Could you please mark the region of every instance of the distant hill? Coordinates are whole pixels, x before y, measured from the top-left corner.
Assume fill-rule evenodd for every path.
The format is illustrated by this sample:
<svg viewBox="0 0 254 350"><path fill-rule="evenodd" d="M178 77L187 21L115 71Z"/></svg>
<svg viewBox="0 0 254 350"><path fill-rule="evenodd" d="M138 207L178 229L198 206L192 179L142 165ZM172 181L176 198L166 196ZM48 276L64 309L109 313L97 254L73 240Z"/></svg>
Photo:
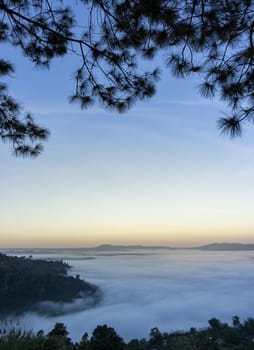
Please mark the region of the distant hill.
<svg viewBox="0 0 254 350"><path fill-rule="evenodd" d="M117 245L103 244L93 248L89 248L98 251L112 251L117 250L115 251L124 250L138 250L157 249L174 249L174 248L167 246L154 246L136 245Z"/></svg>
<svg viewBox="0 0 254 350"><path fill-rule="evenodd" d="M95 251L99 251L103 252L108 251L122 251L143 250L147 250L151 249L158 250L166 250L191 249L195 249L209 251L249 251L254 250L254 244L232 243L228 243L224 242L226 243L213 243L196 247L188 248L182 248L184 247L179 248L167 246L157 246L135 245L116 245L104 244L97 246L93 248L87 248Z"/></svg>
<svg viewBox="0 0 254 350"><path fill-rule="evenodd" d="M193 248L196 249L210 251L250 251L254 250L254 244L250 244L234 243L211 243L213 244L209 244Z"/></svg>
<svg viewBox="0 0 254 350"><path fill-rule="evenodd" d="M17 249L0 249L0 255L2 250L2 252L9 255L24 255L31 256L34 254L40 254L60 252L62 253L65 252L67 257L70 251L78 252L99 253L115 253L119 252L128 254L134 251L159 250L169 251L182 250L193 250L216 251L254 251L254 244L234 243L226 243L213 243L199 246L189 247L177 247L154 245L124 245L102 244L97 246L91 247L62 248L35 248L25 249L21 248Z"/></svg>

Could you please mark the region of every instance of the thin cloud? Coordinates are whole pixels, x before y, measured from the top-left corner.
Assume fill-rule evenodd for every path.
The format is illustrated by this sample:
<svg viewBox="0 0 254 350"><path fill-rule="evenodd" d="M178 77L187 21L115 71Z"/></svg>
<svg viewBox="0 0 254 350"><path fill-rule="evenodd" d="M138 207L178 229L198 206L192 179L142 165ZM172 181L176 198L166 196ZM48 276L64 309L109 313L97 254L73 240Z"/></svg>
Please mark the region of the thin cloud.
<svg viewBox="0 0 254 350"><path fill-rule="evenodd" d="M165 99L161 100L162 103L179 105L186 106L193 106L208 107L217 108L226 107L224 106L226 105L219 101L206 99L187 100L175 99Z"/></svg>

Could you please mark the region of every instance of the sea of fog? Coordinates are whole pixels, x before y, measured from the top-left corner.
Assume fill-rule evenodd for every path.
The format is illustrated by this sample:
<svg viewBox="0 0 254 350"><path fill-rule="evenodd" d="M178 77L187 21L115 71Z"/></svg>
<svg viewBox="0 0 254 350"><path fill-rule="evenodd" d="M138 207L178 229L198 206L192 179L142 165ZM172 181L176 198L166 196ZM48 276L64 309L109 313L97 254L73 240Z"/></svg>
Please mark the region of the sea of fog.
<svg viewBox="0 0 254 350"><path fill-rule="evenodd" d="M75 302L71 305L61 305L61 310L68 312L63 315L49 318L29 312L15 320L22 329L38 331L42 328L46 333L54 326L55 322L64 322L73 340L79 340L86 331L90 335L97 325L106 324L114 328L125 339L148 337L150 329L156 326L162 331L184 330L193 327L206 327L208 318L217 317L223 321L230 322L233 315L237 315L244 319L254 315L254 251L236 252L218 252L191 250L160 250L156 249L121 251L72 250L45 250L7 251L13 255L31 255L35 258L43 258L62 259L74 267L69 272L74 275L79 274L84 279L99 286L103 292L103 298L100 304L94 308L86 309L85 305L79 301ZM49 307L60 307L55 305Z"/></svg>

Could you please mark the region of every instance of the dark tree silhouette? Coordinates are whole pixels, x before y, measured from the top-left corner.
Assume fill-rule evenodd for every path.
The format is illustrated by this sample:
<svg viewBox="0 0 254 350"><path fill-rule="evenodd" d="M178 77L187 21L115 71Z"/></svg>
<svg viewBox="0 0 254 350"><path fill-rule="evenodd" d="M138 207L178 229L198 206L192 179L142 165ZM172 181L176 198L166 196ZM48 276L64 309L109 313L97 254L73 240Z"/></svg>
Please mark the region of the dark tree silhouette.
<svg viewBox="0 0 254 350"><path fill-rule="evenodd" d="M94 330L92 336L90 340L90 346L91 350L123 350L124 348L124 343L123 339L119 336L113 328L106 325L101 325L103 326L97 326Z"/></svg>
<svg viewBox="0 0 254 350"><path fill-rule="evenodd" d="M68 332L66 327L63 323L59 323L57 322L52 330L48 333L47 338L44 349L47 350L59 350L57 349L66 350L73 350L73 348L71 340L68 336L69 332Z"/></svg>
<svg viewBox="0 0 254 350"><path fill-rule="evenodd" d="M98 101L106 108L113 109L122 112L131 107L137 100L151 97L155 92L155 84L159 77L159 69L144 73L140 67L143 59L152 59L162 51L166 52L166 64L175 76L184 78L192 74L197 74L201 77L200 92L203 97L212 97L216 94L229 105L229 109L225 116L219 120L218 124L221 131L232 136L241 135L243 122L254 122L254 73L253 69L254 55L253 21L254 2L249 0L81 0L74 2L55 0L0 0L0 41L10 43L20 49L37 66L49 67L51 59L71 53L80 56L80 63L75 76L75 90L69 101L79 103L83 109ZM3 141L12 141L15 154L36 155L41 151L41 145L37 141L44 140L48 134L47 130L37 126L29 115L21 119L19 106L8 94L6 84L0 83L0 135ZM3 58L0 62L0 75L5 75L13 72L13 66ZM84 23L78 23L75 14L75 6L81 6L84 14Z"/></svg>

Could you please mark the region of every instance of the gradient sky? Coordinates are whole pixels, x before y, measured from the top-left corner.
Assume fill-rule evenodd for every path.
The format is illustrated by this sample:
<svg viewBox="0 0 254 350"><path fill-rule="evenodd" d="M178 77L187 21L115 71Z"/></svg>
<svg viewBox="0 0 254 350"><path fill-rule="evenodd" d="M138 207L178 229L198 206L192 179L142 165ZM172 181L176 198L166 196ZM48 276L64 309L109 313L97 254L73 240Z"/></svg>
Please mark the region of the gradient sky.
<svg viewBox="0 0 254 350"><path fill-rule="evenodd" d="M1 227L0 247L76 247L103 243L124 244L148 244L189 245L217 241L253 242L254 232L254 128L249 128L240 139L231 140L220 135L215 123L225 106L221 102L202 99L197 92L198 80L175 80L166 70L158 87L157 95L150 100L138 103L128 112L122 115L104 110L98 106L81 111L78 106L70 105L67 100L74 87L73 74L77 63L70 57L54 60L50 71L41 71L33 68L32 64L11 48L5 48L5 57L15 62L16 72L13 77L7 79L11 93L21 102L25 111L31 111L37 121L52 132L42 155L36 159L12 157L9 144L0 144L1 163L0 182L1 197L0 218Z"/></svg>

